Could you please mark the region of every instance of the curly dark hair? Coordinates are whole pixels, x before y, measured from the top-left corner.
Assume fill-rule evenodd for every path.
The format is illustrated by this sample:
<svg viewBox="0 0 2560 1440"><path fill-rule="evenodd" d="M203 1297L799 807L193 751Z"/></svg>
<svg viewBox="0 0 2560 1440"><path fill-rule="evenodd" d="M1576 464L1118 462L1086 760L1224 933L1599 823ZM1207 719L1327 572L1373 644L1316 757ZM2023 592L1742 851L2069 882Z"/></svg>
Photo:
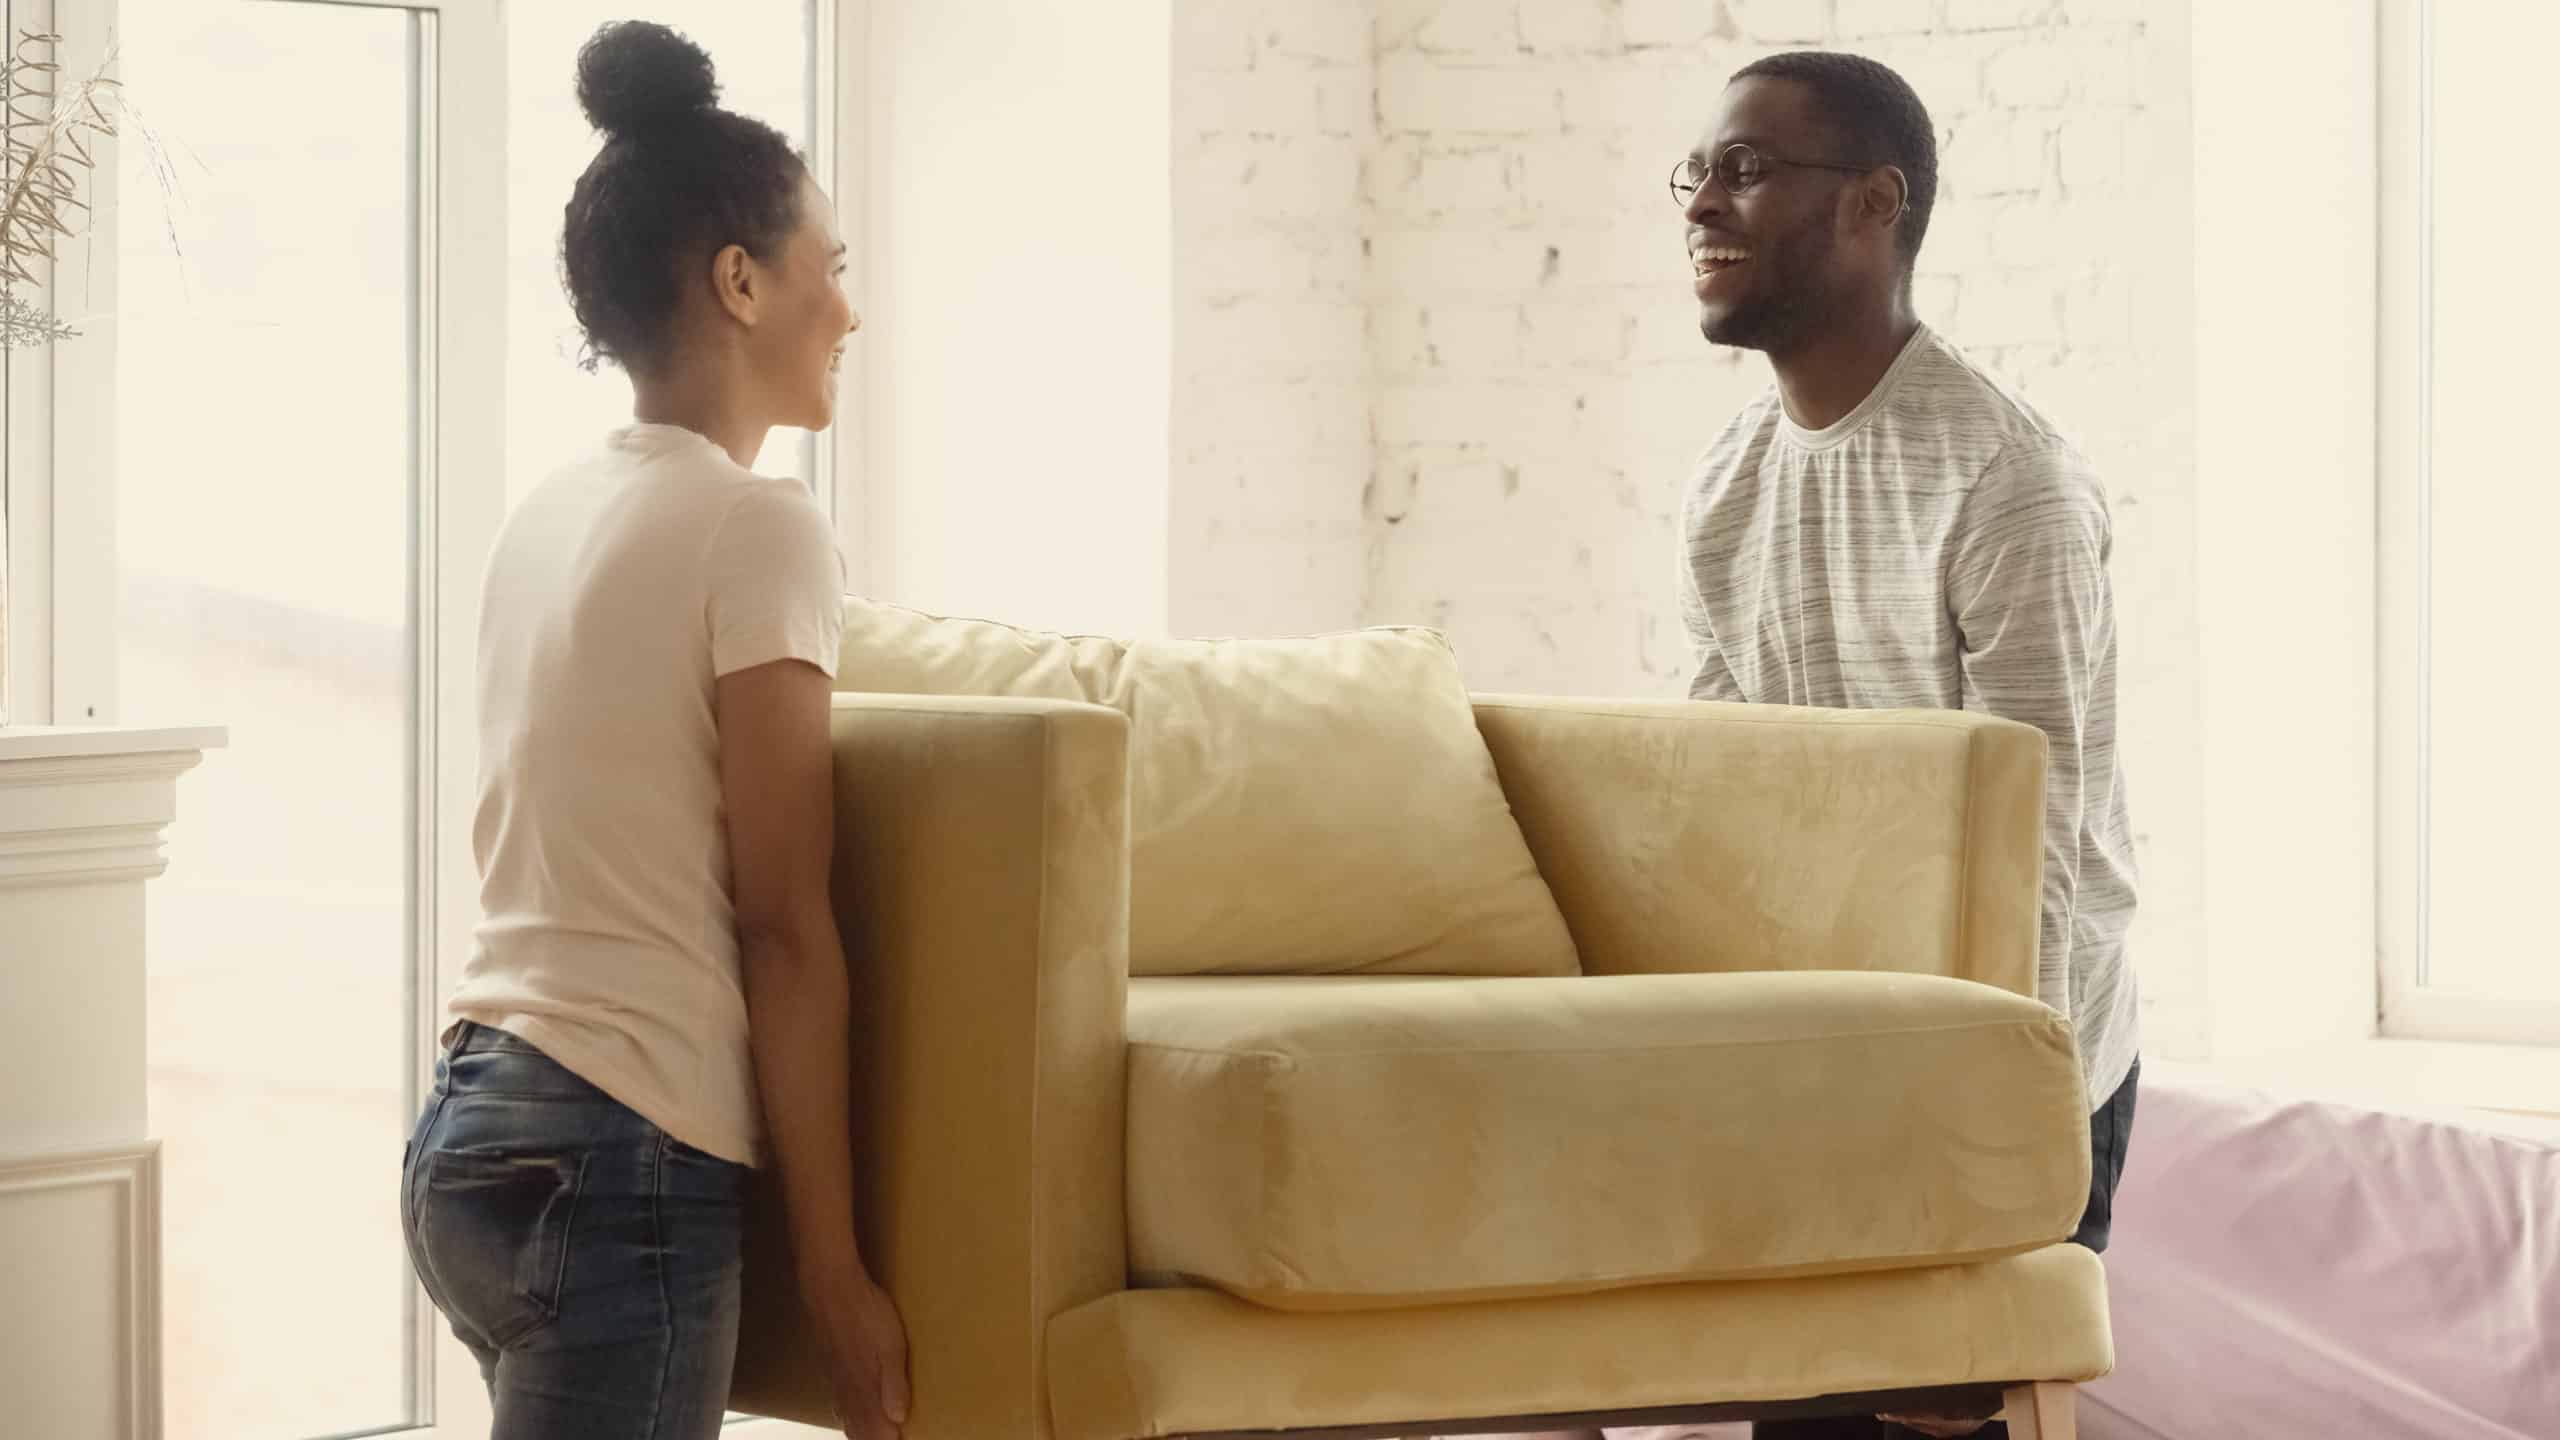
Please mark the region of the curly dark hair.
<svg viewBox="0 0 2560 1440"><path fill-rule="evenodd" d="M1800 51L1766 57L1734 73L1733 80L1757 77L1794 81L1812 90L1821 111L1850 148L1848 161L1875 166L1892 165L1901 169L1908 183L1907 210L1898 243L1906 270L1916 261L1933 209L1938 180L1935 129L1926 108L1912 87L1893 69L1869 58L1838 52Z"/></svg>
<svg viewBox="0 0 2560 1440"><path fill-rule="evenodd" d="M636 376L661 372L671 344L681 276L730 243L763 261L774 260L799 221L804 162L772 126L721 108L712 62L702 48L663 24L625 20L603 26L583 45L577 58L577 97L605 143L576 183L566 209L560 247L561 278L585 337L584 368L609 359Z"/></svg>

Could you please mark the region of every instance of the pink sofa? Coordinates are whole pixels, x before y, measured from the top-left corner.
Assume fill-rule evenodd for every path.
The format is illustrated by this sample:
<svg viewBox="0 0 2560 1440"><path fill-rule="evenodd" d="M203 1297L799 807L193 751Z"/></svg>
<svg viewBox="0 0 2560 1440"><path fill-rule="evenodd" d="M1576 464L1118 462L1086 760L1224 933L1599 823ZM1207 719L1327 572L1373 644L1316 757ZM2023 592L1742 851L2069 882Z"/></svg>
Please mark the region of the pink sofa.
<svg viewBox="0 0 2560 1440"><path fill-rule="evenodd" d="M2119 1361L2115 1375L2084 1390L2081 1428L2089 1440L2326 1440L2560 1440L2560 1123L2428 1115L2286 1099L2146 1074L2107 1260Z"/></svg>

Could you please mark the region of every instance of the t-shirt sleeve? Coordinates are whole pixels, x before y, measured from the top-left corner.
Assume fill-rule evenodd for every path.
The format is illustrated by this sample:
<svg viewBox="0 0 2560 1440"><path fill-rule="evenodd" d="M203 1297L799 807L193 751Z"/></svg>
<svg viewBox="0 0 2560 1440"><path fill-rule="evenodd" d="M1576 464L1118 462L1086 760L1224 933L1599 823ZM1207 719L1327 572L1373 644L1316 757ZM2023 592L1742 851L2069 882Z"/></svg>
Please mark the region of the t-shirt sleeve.
<svg viewBox="0 0 2560 1440"><path fill-rule="evenodd" d="M2036 726L2049 740L2038 982L2039 997L2068 1016L2071 1012L2068 984L2082 851L2087 755L2097 737L2091 734L2098 668L2112 652L2113 614L2108 573L2112 529L2103 492L2084 460L2059 447L2005 459L1985 474L1965 503L1947 574L1949 598L1961 637L1965 707Z"/></svg>
<svg viewBox="0 0 2560 1440"><path fill-rule="evenodd" d="M1746 700L1725 658L1702 595L1697 573L1698 560L1685 542L1680 548L1680 563L1676 582L1686 629L1690 638L1693 663L1688 689L1689 699L1700 701L1741 702Z"/></svg>
<svg viewBox="0 0 2560 1440"><path fill-rule="evenodd" d="M1735 703L1748 701L1731 669L1714 629L1712 613L1705 601L1699 568L1708 563L1709 548L1701 543L1700 532L1705 518L1701 513L1700 478L1712 469L1720 469L1719 456L1735 446L1734 436L1744 422L1739 417L1718 440L1699 456L1692 468L1689 496L1682 505L1679 523L1678 565L1675 580L1684 627L1690 640L1693 663L1688 690L1691 700Z"/></svg>
<svg viewBox="0 0 2560 1440"><path fill-rule="evenodd" d="M727 510L712 537L705 557L706 609L714 676L722 676L778 660L801 659L835 677L844 622L844 565L828 521L808 495L793 485L777 482L754 486Z"/></svg>

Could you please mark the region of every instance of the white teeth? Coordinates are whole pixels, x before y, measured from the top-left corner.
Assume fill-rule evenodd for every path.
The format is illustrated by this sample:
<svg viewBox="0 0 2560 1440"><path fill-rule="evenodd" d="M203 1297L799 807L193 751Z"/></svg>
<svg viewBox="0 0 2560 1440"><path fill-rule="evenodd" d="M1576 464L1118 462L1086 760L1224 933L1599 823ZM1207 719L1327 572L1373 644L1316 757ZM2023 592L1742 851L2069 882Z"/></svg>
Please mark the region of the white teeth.
<svg viewBox="0 0 2560 1440"><path fill-rule="evenodd" d="M1729 261L1740 261L1748 258L1748 251L1733 247L1713 247L1691 251L1693 258L1700 260Z"/></svg>

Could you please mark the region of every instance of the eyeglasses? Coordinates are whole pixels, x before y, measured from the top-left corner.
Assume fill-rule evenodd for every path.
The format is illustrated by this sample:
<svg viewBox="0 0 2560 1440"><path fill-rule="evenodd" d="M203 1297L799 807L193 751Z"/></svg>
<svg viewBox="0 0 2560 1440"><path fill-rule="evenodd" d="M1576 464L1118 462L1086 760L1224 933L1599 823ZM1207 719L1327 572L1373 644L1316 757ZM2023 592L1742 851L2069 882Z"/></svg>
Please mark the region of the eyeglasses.
<svg viewBox="0 0 2560 1440"><path fill-rule="evenodd" d="M1669 188L1684 211L1710 176L1731 196L1740 196L1755 187L1778 166L1832 170L1847 173L1863 173L1873 166L1791 159L1765 154L1742 142L1726 146L1709 164L1693 156L1682 160L1671 175Z"/></svg>

